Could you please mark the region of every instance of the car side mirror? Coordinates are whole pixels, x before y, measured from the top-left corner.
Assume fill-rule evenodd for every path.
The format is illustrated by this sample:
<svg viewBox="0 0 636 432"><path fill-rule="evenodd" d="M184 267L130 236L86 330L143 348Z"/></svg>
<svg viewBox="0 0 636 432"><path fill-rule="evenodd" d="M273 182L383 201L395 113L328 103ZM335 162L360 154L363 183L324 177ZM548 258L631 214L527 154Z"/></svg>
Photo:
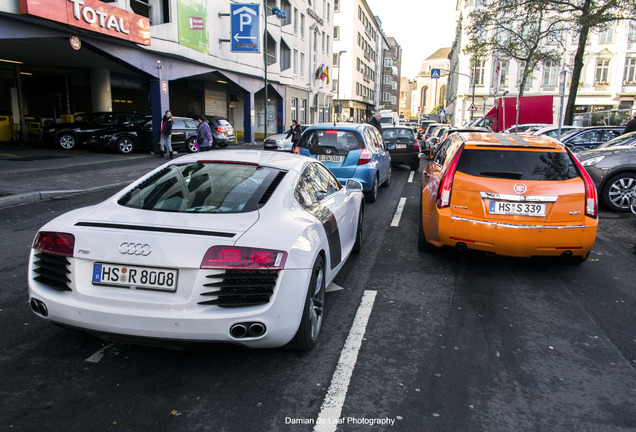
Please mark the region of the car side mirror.
<svg viewBox="0 0 636 432"><path fill-rule="evenodd" d="M345 186L346 190L348 193L355 192L361 192L363 191L363 187L362 183L357 180L353 179L348 179Z"/></svg>
<svg viewBox="0 0 636 432"><path fill-rule="evenodd" d="M429 149L422 149L418 155L419 159L428 160L432 159L431 158L431 150Z"/></svg>

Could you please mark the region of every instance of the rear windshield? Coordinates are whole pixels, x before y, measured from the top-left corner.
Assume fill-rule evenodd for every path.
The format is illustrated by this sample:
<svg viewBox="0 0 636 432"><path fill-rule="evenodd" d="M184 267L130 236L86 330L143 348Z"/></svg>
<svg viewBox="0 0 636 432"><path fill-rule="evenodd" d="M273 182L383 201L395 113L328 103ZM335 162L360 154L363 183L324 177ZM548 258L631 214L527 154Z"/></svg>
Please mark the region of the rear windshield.
<svg viewBox="0 0 636 432"><path fill-rule="evenodd" d="M282 172L276 169L251 165L228 163L197 163L170 165L126 194L118 201L119 205L137 209L185 213L235 213L252 211L258 208L259 201L273 181Z"/></svg>
<svg viewBox="0 0 636 432"><path fill-rule="evenodd" d="M301 137L298 146L302 148L307 148L311 153L315 153L313 150L329 148L337 150L340 153L347 153L351 150L363 149L363 143L358 133L349 130L315 129L305 131Z"/></svg>
<svg viewBox="0 0 636 432"><path fill-rule="evenodd" d="M578 176L576 169L567 153L561 152L535 151L497 150L473 149L464 149L461 154L457 169L461 172L472 176L523 180L544 180L555 181L572 179Z"/></svg>
<svg viewBox="0 0 636 432"><path fill-rule="evenodd" d="M395 141L399 139L405 139L414 140L415 136L412 129L404 128L388 128L382 130L382 137L385 142L389 141Z"/></svg>

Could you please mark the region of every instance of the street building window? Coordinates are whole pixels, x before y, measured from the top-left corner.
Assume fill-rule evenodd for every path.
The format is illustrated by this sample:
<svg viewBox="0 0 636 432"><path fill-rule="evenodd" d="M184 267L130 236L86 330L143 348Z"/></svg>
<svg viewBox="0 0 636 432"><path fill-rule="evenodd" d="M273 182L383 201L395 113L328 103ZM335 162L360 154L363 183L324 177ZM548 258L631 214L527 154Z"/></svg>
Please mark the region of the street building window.
<svg viewBox="0 0 636 432"><path fill-rule="evenodd" d="M636 84L636 57L627 57L625 63L624 77L623 84Z"/></svg>
<svg viewBox="0 0 636 432"><path fill-rule="evenodd" d="M300 55L300 77L305 77L305 55L306 54L302 53Z"/></svg>
<svg viewBox="0 0 636 432"><path fill-rule="evenodd" d="M326 32L323 32L322 35L322 53L325 53L326 51Z"/></svg>
<svg viewBox="0 0 636 432"><path fill-rule="evenodd" d="M599 59L596 64L595 79L595 85L608 85L609 69L610 59Z"/></svg>
<svg viewBox="0 0 636 432"><path fill-rule="evenodd" d="M301 13L300 18L300 36L303 41L305 38L305 15Z"/></svg>
<svg viewBox="0 0 636 432"><path fill-rule="evenodd" d="M293 17L293 30L294 34L298 35L298 9L296 8L294 8Z"/></svg>
<svg viewBox="0 0 636 432"><path fill-rule="evenodd" d="M338 0L334 0L334 12L336 12L336 13L340 11L340 1Z"/></svg>
<svg viewBox="0 0 636 432"><path fill-rule="evenodd" d="M339 40L340 38L340 31L339 26L334 26L334 40Z"/></svg>
<svg viewBox="0 0 636 432"><path fill-rule="evenodd" d="M295 120L298 121L298 99L296 98L292 98L291 101L291 107L290 111L291 116L291 120Z"/></svg>
<svg viewBox="0 0 636 432"><path fill-rule="evenodd" d="M298 68L299 54L298 50L294 49L293 56L293 75L296 76L298 75Z"/></svg>
<svg viewBox="0 0 636 432"><path fill-rule="evenodd" d="M305 99L301 99L300 102L300 107L299 114L300 118L299 120L301 124L306 124L306 101Z"/></svg>
<svg viewBox="0 0 636 432"><path fill-rule="evenodd" d="M384 77L383 84L387 85L391 85L393 81L392 82L392 77L389 75L385 75Z"/></svg>
<svg viewBox="0 0 636 432"><path fill-rule="evenodd" d="M636 23L632 22L629 23L628 36L628 42L636 42Z"/></svg>
<svg viewBox="0 0 636 432"><path fill-rule="evenodd" d="M602 43L609 43L613 42L614 29L613 27L604 30L600 33L599 38L599 42Z"/></svg>
<svg viewBox="0 0 636 432"><path fill-rule="evenodd" d="M281 3L281 8L283 12L285 12L286 16L281 21L281 25L284 26L292 24L292 6L289 0L282 0Z"/></svg>
<svg viewBox="0 0 636 432"><path fill-rule="evenodd" d="M327 7L327 23L330 23L331 17L331 6L328 2Z"/></svg>
<svg viewBox="0 0 636 432"><path fill-rule="evenodd" d="M388 57L384 59L384 67L392 67L392 59Z"/></svg>
<svg viewBox="0 0 636 432"><path fill-rule="evenodd" d="M483 86L484 84L485 66L485 60L477 60L476 64L474 64L473 71L473 82L477 85Z"/></svg>
<svg viewBox="0 0 636 432"><path fill-rule="evenodd" d="M543 72L543 86L556 86L558 73L556 65L552 64L545 64Z"/></svg>
<svg viewBox="0 0 636 432"><path fill-rule="evenodd" d="M280 50L280 67L281 71L287 70L287 69L291 68L291 50L289 46L283 41L281 39Z"/></svg>

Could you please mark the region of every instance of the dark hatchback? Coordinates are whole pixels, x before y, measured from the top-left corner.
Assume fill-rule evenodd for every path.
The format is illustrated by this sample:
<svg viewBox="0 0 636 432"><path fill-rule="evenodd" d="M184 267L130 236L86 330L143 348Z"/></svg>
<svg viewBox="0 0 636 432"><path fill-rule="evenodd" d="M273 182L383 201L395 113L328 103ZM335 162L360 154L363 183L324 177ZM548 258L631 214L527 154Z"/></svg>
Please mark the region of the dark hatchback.
<svg viewBox="0 0 636 432"><path fill-rule="evenodd" d="M617 137L622 134L624 127L620 126L594 126L590 127L585 127L571 131L561 136L560 142L564 144L574 152L578 152L595 148L601 144Z"/></svg>
<svg viewBox="0 0 636 432"><path fill-rule="evenodd" d="M90 139L90 144L96 147L108 149L114 149L123 154L127 154L137 151L148 151L154 149L152 119L150 118L144 118L124 127L118 128L113 128L99 131L93 134ZM198 122L189 118L181 117L174 117L174 123L172 128L171 141L173 150L178 151L197 152L197 146L196 142Z"/></svg>
<svg viewBox="0 0 636 432"><path fill-rule="evenodd" d="M43 129L42 140L48 143L54 143L64 150L70 150L75 148L79 145L88 143L92 134L98 131L114 127L120 127L138 121L143 120L145 116L134 113L112 112L97 112L77 117L77 121L70 123L61 123L53 124Z"/></svg>
<svg viewBox="0 0 636 432"><path fill-rule="evenodd" d="M405 126L400 127L387 127L382 129L382 136L386 149L390 152L392 165L404 164L408 165L412 171L416 171L419 167L420 163L419 155L420 147L416 134L411 127Z"/></svg>

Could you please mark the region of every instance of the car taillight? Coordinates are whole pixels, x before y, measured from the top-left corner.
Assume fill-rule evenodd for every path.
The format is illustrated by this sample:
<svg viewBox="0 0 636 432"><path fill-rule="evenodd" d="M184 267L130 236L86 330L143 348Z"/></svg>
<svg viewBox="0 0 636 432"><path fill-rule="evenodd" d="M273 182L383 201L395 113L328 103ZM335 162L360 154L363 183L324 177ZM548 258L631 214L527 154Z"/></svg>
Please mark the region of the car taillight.
<svg viewBox="0 0 636 432"><path fill-rule="evenodd" d="M283 251L248 247L226 246L212 246L206 253L200 267L202 269L244 269L267 270L283 270L286 261L287 253Z"/></svg>
<svg viewBox="0 0 636 432"><path fill-rule="evenodd" d="M419 145L419 141L416 139L414 142L414 151L418 151L418 153L420 148Z"/></svg>
<svg viewBox="0 0 636 432"><path fill-rule="evenodd" d="M585 169L569 149L566 148L579 173L579 176L583 179L585 190L585 214L590 217L596 218L598 214L598 201L596 188L591 178Z"/></svg>
<svg viewBox="0 0 636 432"><path fill-rule="evenodd" d="M293 149L293 153L296 154L300 154L300 151L298 146L294 146Z"/></svg>
<svg viewBox="0 0 636 432"><path fill-rule="evenodd" d="M451 191L455 173L457 168L458 163L463 147L459 149L459 150L451 163L448 167L445 173L440 182L440 187L438 192L437 203L438 208L442 208L450 206Z"/></svg>
<svg viewBox="0 0 636 432"><path fill-rule="evenodd" d="M371 155L369 151L365 148L363 148L360 155L357 165L363 165L369 163L371 160Z"/></svg>
<svg viewBox="0 0 636 432"><path fill-rule="evenodd" d="M62 256L73 257L75 239L74 235L68 233L52 232L42 231L37 234L33 244L33 248L39 250L53 254Z"/></svg>
<svg viewBox="0 0 636 432"><path fill-rule="evenodd" d="M226 129L222 127L218 127L216 128L217 132L225 134L223 133L226 133Z"/></svg>

